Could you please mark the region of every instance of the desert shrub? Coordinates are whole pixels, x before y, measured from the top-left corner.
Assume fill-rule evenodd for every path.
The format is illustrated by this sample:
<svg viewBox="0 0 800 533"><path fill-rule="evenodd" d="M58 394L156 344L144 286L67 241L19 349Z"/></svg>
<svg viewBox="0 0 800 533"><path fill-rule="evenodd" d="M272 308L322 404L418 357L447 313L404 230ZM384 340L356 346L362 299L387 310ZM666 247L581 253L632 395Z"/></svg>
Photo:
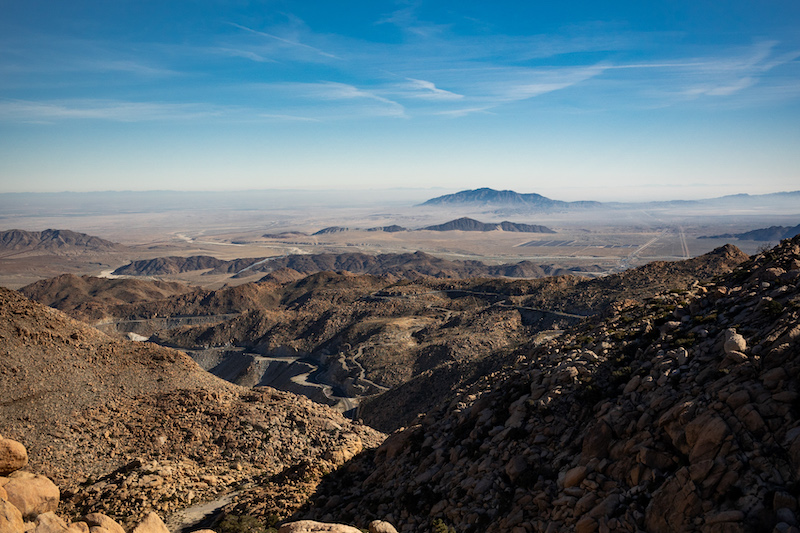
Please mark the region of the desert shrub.
<svg viewBox="0 0 800 533"><path fill-rule="evenodd" d="M455 529L451 526L447 526L442 519L434 519L431 525L431 529L432 533L456 533Z"/></svg>
<svg viewBox="0 0 800 533"><path fill-rule="evenodd" d="M216 528L221 533L273 533L277 531L272 525L277 521L277 516L275 521L269 526L254 516L248 515L235 515L231 514L224 517L220 522Z"/></svg>
<svg viewBox="0 0 800 533"><path fill-rule="evenodd" d="M770 300L765 306L765 313L770 316L774 317L779 315L783 312L784 308L783 304L775 300Z"/></svg>

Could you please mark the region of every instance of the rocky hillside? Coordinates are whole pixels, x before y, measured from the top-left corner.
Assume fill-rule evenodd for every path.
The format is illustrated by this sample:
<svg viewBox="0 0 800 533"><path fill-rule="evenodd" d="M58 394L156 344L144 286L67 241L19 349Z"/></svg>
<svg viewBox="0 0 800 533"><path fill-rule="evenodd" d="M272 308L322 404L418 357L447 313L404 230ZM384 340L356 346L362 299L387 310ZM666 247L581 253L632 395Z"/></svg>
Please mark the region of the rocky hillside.
<svg viewBox="0 0 800 533"><path fill-rule="evenodd" d="M496 531L592 531L709 532L796 531L800 467L800 236L750 260L712 282L691 284L687 289L660 292L639 303L620 301L605 313L544 344L525 344L505 358L505 366L462 389L456 399L422 415L413 425L390 436L375 452L362 454L345 469L327 477L306 516L356 522L379 516L400 525L400 531L421 531L435 523L461 532Z"/></svg>
<svg viewBox="0 0 800 533"><path fill-rule="evenodd" d="M375 446L383 436L368 428L350 423L339 414L301 397L267 388L251 390L235 386L206 373L182 352L152 344L116 341L58 311L30 301L18 293L0 288L0 399L0 435L25 443L31 454L31 467L53 479L62 487L63 508L69 517L88 512L103 512L128 525L153 509L165 515L175 515L191 504L218 498L236 488L258 485L268 492L274 486L273 477L282 476L286 497L271 502L270 512L283 517L301 504L323 471L330 471L364 447ZM309 474L296 480L286 473L301 467Z"/></svg>
<svg viewBox="0 0 800 533"><path fill-rule="evenodd" d="M13 252L77 253L87 251L116 251L124 248L122 245L94 236L67 230L48 229L40 232L13 229L0 232L0 253Z"/></svg>

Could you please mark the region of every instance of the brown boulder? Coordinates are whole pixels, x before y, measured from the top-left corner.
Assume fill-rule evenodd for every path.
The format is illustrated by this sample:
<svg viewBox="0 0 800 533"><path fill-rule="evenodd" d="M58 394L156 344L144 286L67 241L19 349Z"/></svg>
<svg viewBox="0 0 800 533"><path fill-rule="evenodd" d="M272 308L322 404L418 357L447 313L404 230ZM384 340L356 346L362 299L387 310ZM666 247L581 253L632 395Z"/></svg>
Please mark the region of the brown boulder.
<svg viewBox="0 0 800 533"><path fill-rule="evenodd" d="M16 506L25 518L34 518L40 514L57 510L60 498L60 493L58 488L51 480L44 476L27 472L17 471L10 475L8 481L3 487L7 493L9 502Z"/></svg>
<svg viewBox="0 0 800 533"><path fill-rule="evenodd" d="M373 520L369 525L368 529L369 533L398 533L395 527L390 523L385 521L379 520Z"/></svg>
<svg viewBox="0 0 800 533"><path fill-rule="evenodd" d="M278 533L362 533L359 529L347 525L328 523L323 523L310 520L304 520L285 524L278 529Z"/></svg>
<svg viewBox="0 0 800 533"><path fill-rule="evenodd" d="M36 526L33 533L66 533L69 531L69 527L65 521L51 511L39 514L36 518Z"/></svg>
<svg viewBox="0 0 800 533"><path fill-rule="evenodd" d="M154 512L150 512L130 533L170 533L166 526L159 516Z"/></svg>
<svg viewBox="0 0 800 533"><path fill-rule="evenodd" d="M11 439L0 438L0 476L5 476L26 466L28 462L27 452L24 446L20 443Z"/></svg>
<svg viewBox="0 0 800 533"><path fill-rule="evenodd" d="M23 533L24 529L24 525L22 515L18 509L9 502L3 499L0 499L0 533Z"/></svg>
<svg viewBox="0 0 800 533"><path fill-rule="evenodd" d="M106 515L101 513L90 513L85 516L84 520L90 528L95 527L103 528L110 533L125 533L124 528L113 519Z"/></svg>

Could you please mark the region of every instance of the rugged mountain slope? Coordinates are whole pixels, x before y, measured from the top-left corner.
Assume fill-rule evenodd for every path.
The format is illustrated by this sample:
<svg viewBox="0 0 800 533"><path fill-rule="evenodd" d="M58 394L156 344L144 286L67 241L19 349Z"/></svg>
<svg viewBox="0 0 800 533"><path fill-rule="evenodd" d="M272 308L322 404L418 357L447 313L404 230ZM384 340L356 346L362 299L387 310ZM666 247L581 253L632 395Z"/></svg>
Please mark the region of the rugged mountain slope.
<svg viewBox="0 0 800 533"><path fill-rule="evenodd" d="M62 488L67 487L63 497L68 512L102 511L124 521L137 518L151 508L163 512L175 512L196 501L214 497L244 483L269 483L271 477L301 465L313 464L330 470L361 448L375 443L381 436L368 428L353 425L334 412L300 397L270 389L246 390L211 376L181 352L152 344L116 341L58 311L27 300L18 293L0 288L0 435L26 443L32 458L31 467L52 477ZM303 499L296 499L277 511L286 514Z"/></svg>
<svg viewBox="0 0 800 533"><path fill-rule="evenodd" d="M424 227L423 230L436 231L473 231L486 232L499 230L513 232L542 233L556 233L556 232L542 225L533 225L516 223L505 221L498 223L486 223L466 217L462 217L445 223Z"/></svg>
<svg viewBox="0 0 800 533"><path fill-rule="evenodd" d="M0 232L0 253L13 252L25 252L70 253L77 253L87 251L116 251L124 248L122 245L93 236L68 230L49 229L39 232L13 229Z"/></svg>
<svg viewBox="0 0 800 533"><path fill-rule="evenodd" d="M379 516L400 525L403 531L418 531L439 520L460 532L495 531L698 531L711 532L790 531L795 530L800 472L800 237L754 258L712 284L695 283L688 291L659 293L643 303L621 302L601 318L593 319L540 346L525 345L505 359L507 365L462 390L457 398L420 418L414 425L391 436L376 452L364 454L325 481L307 515L360 523Z"/></svg>
<svg viewBox="0 0 800 533"><path fill-rule="evenodd" d="M699 258L675 263L656 263L607 278L586 281L572 276L527 280L494 280L490 279L393 281L379 277L323 272L296 281L251 283L215 291L197 290L168 298L109 306L81 303L79 308L54 296L40 297L76 314L86 309L102 309L108 321L120 320L117 330L134 332L166 345L189 350L198 361L218 375L244 385L267 384L307 394L319 401L335 403L336 399L319 397L320 389L296 381L295 376L319 369L316 379L339 389L337 396L357 397L379 393L382 386L395 389L364 403L359 414L373 426L390 432L452 394L454 384L469 382L492 367L498 349L508 351L545 329L562 328L586 315L598 314L621 300L642 301L655 290L686 290L694 280L726 272L747 257L734 247L725 247ZM279 361L264 361L263 356L283 358ZM104 286L107 280L86 281ZM294 365L292 358L307 358Z"/></svg>
<svg viewBox="0 0 800 533"><path fill-rule="evenodd" d="M23 294L33 300L68 313L75 318L87 321L92 321L117 314L112 310L123 304L148 302L190 292L196 289L179 283L128 279L111 279L65 274L57 277L39 281L18 290Z"/></svg>

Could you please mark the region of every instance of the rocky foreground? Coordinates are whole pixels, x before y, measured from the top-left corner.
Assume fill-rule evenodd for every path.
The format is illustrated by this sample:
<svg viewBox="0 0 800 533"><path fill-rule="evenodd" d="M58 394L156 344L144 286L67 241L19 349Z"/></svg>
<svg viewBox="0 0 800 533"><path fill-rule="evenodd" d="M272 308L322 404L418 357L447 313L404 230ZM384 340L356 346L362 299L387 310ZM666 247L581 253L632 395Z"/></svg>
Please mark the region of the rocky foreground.
<svg viewBox="0 0 800 533"><path fill-rule="evenodd" d="M454 402L422 415L414 425L391 435L376 451L364 452L339 471L325 478L312 504L295 516L358 523L373 517L386 518L403 531L423 531L435 525L461 532L647 531L652 532L698 531L728 533L754 531L797 532L800 501L800 236L756 257L714 282L657 294L642 304L620 302L605 314L540 347L525 346L516 352L505 367L462 391Z"/></svg>
<svg viewBox="0 0 800 533"><path fill-rule="evenodd" d="M48 477L23 470L29 461L26 448L17 441L0 437L0 533L126 533L122 525L111 517L102 513L89 513L74 522L57 515L61 496L59 489ZM342 524L331 524L305 520L287 523L281 526L277 533L361 533L361 530ZM169 529L157 513L151 511L136 525L129 529L129 533L169 533ZM395 528L386 521L375 520L369 524L369 533L397 533ZM216 533L212 530L199 529L195 533ZM126 496L114 493L109 499L118 499Z"/></svg>

